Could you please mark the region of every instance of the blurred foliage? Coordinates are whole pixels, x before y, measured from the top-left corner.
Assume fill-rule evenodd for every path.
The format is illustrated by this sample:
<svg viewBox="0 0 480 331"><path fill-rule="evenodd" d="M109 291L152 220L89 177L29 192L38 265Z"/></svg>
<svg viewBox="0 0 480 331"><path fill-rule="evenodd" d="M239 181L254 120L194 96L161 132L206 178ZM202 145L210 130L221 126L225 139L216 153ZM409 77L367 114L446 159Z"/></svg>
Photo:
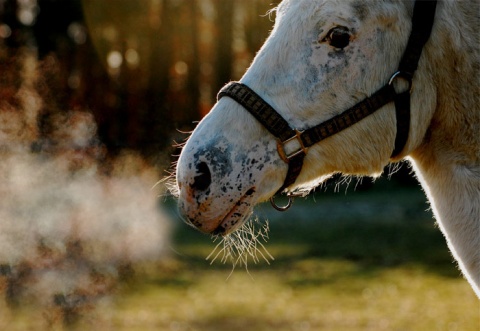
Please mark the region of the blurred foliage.
<svg viewBox="0 0 480 331"><path fill-rule="evenodd" d="M37 53L42 79L37 89L46 101L41 113L47 120L52 113L74 110L87 110L93 113L98 124L100 137L111 152L125 148L138 150L147 155L153 155L162 149L171 145L177 130L186 131L193 129L193 123L206 114L214 102L217 90L230 80L239 78L265 39L273 23L265 13L275 5L276 1L264 0L26 0L0 0L0 75L9 79L0 78L0 95L4 101L15 103L15 88L21 85L19 69L25 51ZM5 90L13 91L10 95Z"/></svg>

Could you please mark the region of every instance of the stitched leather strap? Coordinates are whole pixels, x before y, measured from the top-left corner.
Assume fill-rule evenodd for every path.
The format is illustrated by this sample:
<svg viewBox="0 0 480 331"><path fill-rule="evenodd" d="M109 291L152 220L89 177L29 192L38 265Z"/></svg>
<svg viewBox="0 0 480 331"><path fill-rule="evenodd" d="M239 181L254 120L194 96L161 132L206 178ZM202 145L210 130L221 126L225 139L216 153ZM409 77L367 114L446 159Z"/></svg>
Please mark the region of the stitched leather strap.
<svg viewBox="0 0 480 331"><path fill-rule="evenodd" d="M394 146L394 150L392 151L391 158L397 157L403 150L407 142L409 134L410 124L410 93L411 92L407 91L396 95L395 100L396 129L397 127Z"/></svg>
<svg viewBox="0 0 480 331"><path fill-rule="evenodd" d="M266 102L254 91L244 84L236 82L230 82L220 90L217 96L217 100L219 100L226 95L234 100L247 110L272 134L283 142L295 135L295 131L291 128L286 120L271 106Z"/></svg>
<svg viewBox="0 0 480 331"><path fill-rule="evenodd" d="M393 101L396 95L392 85L387 85L368 98L329 120L300 133L300 137L305 147L309 147L357 123L388 103ZM218 100L227 95L241 105L248 111L271 133L283 143L293 137L298 133L288 125L287 121L256 93L245 84L237 82L231 82L221 89L218 95ZM305 155L305 151L301 151L287 160L289 166L286 178L284 183L278 192L282 192L286 188L295 182L302 168Z"/></svg>
<svg viewBox="0 0 480 331"><path fill-rule="evenodd" d="M307 130L302 133L301 138L306 146L309 147L357 123L373 113L385 105L393 101L395 96L395 91L391 85L386 85L371 96L340 114L327 121L322 123Z"/></svg>
<svg viewBox="0 0 480 331"><path fill-rule="evenodd" d="M419 61L422 53L423 48L430 36L433 26L437 4L437 0L417 0L415 2L412 20L412 27L409 39L401 61L399 65L399 71L408 73L413 77L414 72L417 70Z"/></svg>
<svg viewBox="0 0 480 331"><path fill-rule="evenodd" d="M218 94L217 98L219 101L222 97L227 96L233 99L248 111L272 134L282 143L296 135L296 131L291 128L286 120L279 114L275 110L275 109L266 102L254 91L244 84L236 82L231 82L223 87ZM293 184L298 176L303 166L303 161L306 153L299 153L288 160L288 171L284 182L282 186L276 193L280 193L289 186Z"/></svg>
<svg viewBox="0 0 480 331"><path fill-rule="evenodd" d="M436 9L437 1L415 1L414 10L412 20L412 30L406 48L399 65L399 73L410 80L410 85L414 74L418 67L423 48L430 36L434 21ZM410 123L410 90L397 95L395 99L396 121L397 134L396 135L394 149L391 155L392 158L399 156L403 150L407 142L408 138Z"/></svg>

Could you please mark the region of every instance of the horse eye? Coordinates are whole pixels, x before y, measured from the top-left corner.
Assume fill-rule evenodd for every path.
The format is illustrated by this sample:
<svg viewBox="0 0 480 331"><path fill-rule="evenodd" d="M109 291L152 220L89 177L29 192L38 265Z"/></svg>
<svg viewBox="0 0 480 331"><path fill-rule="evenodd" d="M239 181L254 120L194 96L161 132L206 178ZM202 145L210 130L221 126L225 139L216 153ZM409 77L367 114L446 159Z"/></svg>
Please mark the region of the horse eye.
<svg viewBox="0 0 480 331"><path fill-rule="evenodd" d="M331 46L340 49L342 49L349 45L350 39L350 34L348 28L339 26L334 28L329 31L326 37L322 41L328 42Z"/></svg>

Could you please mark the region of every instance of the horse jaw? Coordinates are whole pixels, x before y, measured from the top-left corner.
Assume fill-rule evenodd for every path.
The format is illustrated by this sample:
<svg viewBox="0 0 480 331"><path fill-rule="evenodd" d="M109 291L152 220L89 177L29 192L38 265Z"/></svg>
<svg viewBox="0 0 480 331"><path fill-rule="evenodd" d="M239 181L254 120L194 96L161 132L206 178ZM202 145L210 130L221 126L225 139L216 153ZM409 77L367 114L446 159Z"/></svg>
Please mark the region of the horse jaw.
<svg viewBox="0 0 480 331"><path fill-rule="evenodd" d="M287 166L278 156L275 138L263 129L260 124L232 100L224 97L199 124L183 148L177 165L176 178L179 191L178 207L187 222L206 233L227 234L240 227L252 212L254 206L272 196L281 185L286 174Z"/></svg>

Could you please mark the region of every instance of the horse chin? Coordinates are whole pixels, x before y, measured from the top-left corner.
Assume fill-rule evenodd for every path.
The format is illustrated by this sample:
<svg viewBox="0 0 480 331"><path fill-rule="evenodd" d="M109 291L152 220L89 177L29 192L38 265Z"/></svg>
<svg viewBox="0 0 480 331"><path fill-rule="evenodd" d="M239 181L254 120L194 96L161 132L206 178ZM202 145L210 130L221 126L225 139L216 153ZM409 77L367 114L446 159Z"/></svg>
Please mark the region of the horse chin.
<svg viewBox="0 0 480 331"><path fill-rule="evenodd" d="M251 188L238 200L232 208L225 216L222 220L219 225L211 234L225 236L235 231L241 227L252 213L254 205L252 202L255 191L255 188Z"/></svg>

